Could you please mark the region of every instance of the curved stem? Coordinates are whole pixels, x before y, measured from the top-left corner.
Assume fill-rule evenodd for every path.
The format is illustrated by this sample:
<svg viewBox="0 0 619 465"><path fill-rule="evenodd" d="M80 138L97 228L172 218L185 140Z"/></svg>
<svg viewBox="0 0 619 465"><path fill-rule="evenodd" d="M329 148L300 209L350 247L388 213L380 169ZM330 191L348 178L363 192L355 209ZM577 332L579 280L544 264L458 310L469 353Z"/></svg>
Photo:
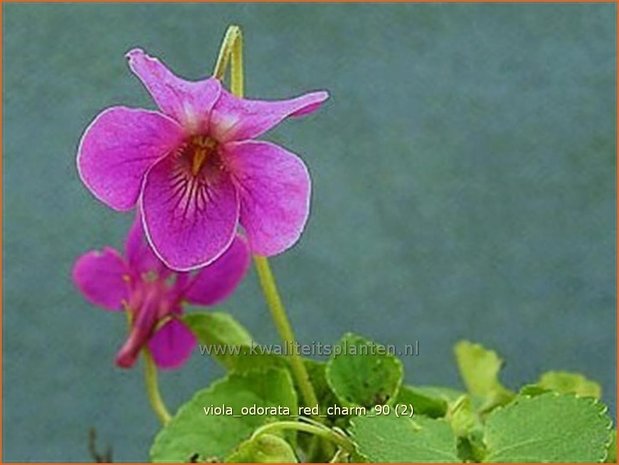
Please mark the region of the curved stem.
<svg viewBox="0 0 619 465"><path fill-rule="evenodd" d="M330 461L330 463L344 463L348 462L347 458L350 452L351 451L346 451L342 448L339 448L334 455Z"/></svg>
<svg viewBox="0 0 619 465"><path fill-rule="evenodd" d="M318 401L303 361L298 352L298 345L284 306L279 295L268 261L265 257L254 256L254 261L263 293L278 332L284 344L286 354L289 358L291 369L306 405L311 407L318 405Z"/></svg>
<svg viewBox="0 0 619 465"><path fill-rule="evenodd" d="M152 408L159 419L164 426L170 421L171 417L164 403L159 390L157 376L157 370L150 352L146 348L143 352L144 357L146 390Z"/></svg>
<svg viewBox="0 0 619 465"><path fill-rule="evenodd" d="M258 428L251 437L253 439L263 434L269 433L273 431L278 431L284 429L290 429L310 433L333 442L343 449L349 452L353 452L354 448L353 444L347 438L324 426L319 426L306 423L291 421L282 421L280 422L269 423Z"/></svg>
<svg viewBox="0 0 619 465"><path fill-rule="evenodd" d="M303 362L297 351L298 345L280 297L267 258L259 256L253 256L263 293L278 332L285 346L290 362L291 369L306 405L312 407L319 404ZM227 30L223 40L213 74L217 79L223 79L228 64L230 64L230 86L232 93L238 97L242 97L244 93L243 50L243 41L241 29L237 26L231 25ZM292 351L287 350L292 347Z"/></svg>

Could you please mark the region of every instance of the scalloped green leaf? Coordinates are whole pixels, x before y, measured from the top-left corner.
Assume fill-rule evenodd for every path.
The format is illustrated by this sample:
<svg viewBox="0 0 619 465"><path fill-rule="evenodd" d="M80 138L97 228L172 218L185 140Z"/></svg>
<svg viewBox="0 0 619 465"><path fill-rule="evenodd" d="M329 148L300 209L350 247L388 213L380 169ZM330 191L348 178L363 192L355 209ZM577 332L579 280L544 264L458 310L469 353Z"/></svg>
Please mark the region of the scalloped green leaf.
<svg viewBox="0 0 619 465"><path fill-rule="evenodd" d="M369 462L392 463L412 462L439 463L448 463L461 462L457 453L457 439L453 433L449 424L445 420L420 417L409 418L390 416L373 416L355 417L351 419L349 431L355 443L358 454Z"/></svg>
<svg viewBox="0 0 619 465"><path fill-rule="evenodd" d="M204 356L210 355L230 371L243 372L258 369L264 369L272 367L283 367L288 365L283 357L263 352L261 347L256 345L248 331L235 319L230 314L221 312L194 312L185 315L183 319L190 328L202 346L200 350Z"/></svg>
<svg viewBox="0 0 619 465"><path fill-rule="evenodd" d="M250 439L241 443L237 449L226 459L226 463L298 463L297 458L290 444L280 437L272 434L263 434L256 438Z"/></svg>
<svg viewBox="0 0 619 465"><path fill-rule="evenodd" d="M304 364L318 400L321 413L323 413L327 407L337 404L337 399L329 385L326 378L326 362L316 361L309 359L304 359Z"/></svg>
<svg viewBox="0 0 619 465"><path fill-rule="evenodd" d="M427 395L443 399L449 404L451 404L458 400L461 396L465 394L463 391L447 387L441 386L430 386L424 385L422 386L416 386L415 388L423 392Z"/></svg>
<svg viewBox="0 0 619 465"><path fill-rule="evenodd" d="M480 416L474 409L473 404L469 395L464 395L451 405L447 418L454 432L458 436L468 436L481 431L482 427Z"/></svg>
<svg viewBox="0 0 619 465"><path fill-rule="evenodd" d="M522 386L518 393L519 396L527 396L532 397L541 395L552 391L542 387L537 384L527 384Z"/></svg>
<svg viewBox="0 0 619 465"><path fill-rule="evenodd" d="M244 345L248 346L252 344L253 339L247 329L242 325L230 314L223 312L193 312L183 316L183 318L186 324L191 328L194 333L204 344L239 345Z"/></svg>
<svg viewBox="0 0 619 465"><path fill-rule="evenodd" d="M595 399L550 393L546 393L533 397L519 397L513 402L506 406L498 408L488 415L485 426L484 440L488 450L484 462L516 463L521 462L600 462L605 459L610 438L611 421L606 412L606 407Z"/></svg>
<svg viewBox="0 0 619 465"><path fill-rule="evenodd" d="M607 456L605 462L608 463L617 463L617 429L612 429L610 436L610 442L607 451Z"/></svg>
<svg viewBox="0 0 619 465"><path fill-rule="evenodd" d="M210 355L230 371L241 373L258 369L281 368L289 368L289 363L285 356L273 353L266 353L266 348L257 345L247 330L233 317L229 314L221 312L196 312L184 315L184 320L196 336L200 344L209 346L210 354L205 353L201 355ZM326 382L325 375L325 369L326 363L304 358L304 363L321 405L331 405L335 398Z"/></svg>
<svg viewBox="0 0 619 465"><path fill-rule="evenodd" d="M415 414L428 416L434 418L442 417L447 413L448 405L448 400L443 396L439 395L435 392L424 388L405 385L401 387L395 403L400 404L413 405Z"/></svg>
<svg viewBox="0 0 619 465"><path fill-rule="evenodd" d="M601 386L597 383L588 379L581 374L563 371L550 371L541 375L537 383L540 387L560 393L565 394L572 393L579 396L586 397L592 397L597 399L601 399Z"/></svg>
<svg viewBox="0 0 619 465"><path fill-rule="evenodd" d="M458 440L458 455L463 461L472 462L480 462L485 455L486 451L483 441L483 425L481 417L474 407L470 395L464 394L455 401L450 403L448 412L446 418Z"/></svg>
<svg viewBox="0 0 619 465"><path fill-rule="evenodd" d="M503 386L499 379L499 373L504 363L502 359L498 356L496 352L486 349L482 345L463 340L457 343L454 348L458 366L461 376L468 391L474 396L478 398L484 399L479 410L487 411L499 405L504 405L514 397L514 393Z"/></svg>
<svg viewBox="0 0 619 465"><path fill-rule="evenodd" d="M288 407L292 416L297 414L297 398L289 372L282 369L271 369L266 371L256 371L244 373L234 373L197 392L192 399L183 405L172 419L157 435L150 451L151 459L156 462L221 461L228 456L242 441L247 440L256 428L275 419L289 419L289 417L246 415L241 417L241 408L255 405L261 407ZM204 407L212 406L231 406L233 415L220 415L206 414Z"/></svg>
<svg viewBox="0 0 619 465"><path fill-rule="evenodd" d="M340 340L337 351L329 360L326 367L326 380L331 389L343 406L362 406L368 408L380 404L393 403L399 391L403 378L403 369L402 362L395 356L387 353L386 349L382 346L357 335L348 333Z"/></svg>

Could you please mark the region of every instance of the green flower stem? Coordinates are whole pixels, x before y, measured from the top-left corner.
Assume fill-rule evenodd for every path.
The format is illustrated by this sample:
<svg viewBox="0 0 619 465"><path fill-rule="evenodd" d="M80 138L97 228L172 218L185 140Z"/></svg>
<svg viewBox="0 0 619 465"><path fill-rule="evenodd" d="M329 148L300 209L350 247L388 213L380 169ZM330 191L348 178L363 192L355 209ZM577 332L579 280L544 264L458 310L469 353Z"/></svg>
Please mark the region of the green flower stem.
<svg viewBox="0 0 619 465"><path fill-rule="evenodd" d="M324 426L320 426L301 422L289 421L283 421L265 424L257 429L252 436L252 440L263 434L272 433L270 432L290 429L300 431L312 434L330 441L336 444L344 450L351 453L354 452L354 446L348 438Z"/></svg>
<svg viewBox="0 0 619 465"><path fill-rule="evenodd" d="M341 450L341 448L336 446L328 441L324 439L319 436L314 436L311 441L307 452L308 462L316 463L316 462L320 463L324 462L326 457L332 457L336 450Z"/></svg>
<svg viewBox="0 0 619 465"><path fill-rule="evenodd" d="M280 336L286 347L292 371L306 405L311 406L319 404L302 359L296 351L297 345L295 337L280 297L267 259L259 256L253 256L262 289L276 327ZM241 29L237 26L231 25L227 30L223 40L213 74L218 79L224 78L228 64L230 64L230 82L231 92L238 97L243 97L244 91L243 52L243 41ZM294 348L290 352L288 348Z"/></svg>
<svg viewBox="0 0 619 465"><path fill-rule="evenodd" d="M318 401L304 364L302 359L296 350L298 346L291 326L284 307L278 292L268 261L265 257L258 256L254 256L254 261L258 274L263 293L278 332L286 348L286 353L289 358L291 368L306 405L311 407L318 405Z"/></svg>
<svg viewBox="0 0 619 465"><path fill-rule="evenodd" d="M151 406L159 419L164 426L170 421L171 417L164 403L159 390L157 376L157 370L153 360L152 356L148 350L144 349L143 351L145 372L146 389Z"/></svg>

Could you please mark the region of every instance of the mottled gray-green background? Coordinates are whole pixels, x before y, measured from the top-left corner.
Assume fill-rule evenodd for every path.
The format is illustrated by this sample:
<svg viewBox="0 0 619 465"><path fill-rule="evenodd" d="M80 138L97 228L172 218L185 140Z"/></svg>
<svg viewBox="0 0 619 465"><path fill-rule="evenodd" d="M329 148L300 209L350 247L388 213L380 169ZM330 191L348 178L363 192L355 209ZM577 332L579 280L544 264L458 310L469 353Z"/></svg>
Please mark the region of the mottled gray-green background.
<svg viewBox="0 0 619 465"><path fill-rule="evenodd" d="M224 30L231 21L245 27L248 96L278 98L326 87L333 96L324 110L303 121L290 121L267 136L302 155L312 171L314 191L311 219L299 245L272 262L300 341L334 342L344 331L356 331L384 343L405 344L420 340L421 356L404 360L410 383L459 383L450 348L460 338L470 338L496 348L507 360L504 378L513 388L550 368L580 371L604 384L604 400L614 408L615 376L614 250L615 52L614 5L473 5L245 5L4 5L4 151L3 440L5 461L87 461L86 430L96 427L103 442L113 444L115 460L143 461L158 426L144 396L141 370L122 371L113 365L114 354L124 337L124 318L90 307L73 288L69 275L73 259L87 249L120 244L131 217L112 212L89 195L77 177L74 159L80 133L99 110L110 105L154 106L139 83L128 71L123 54L135 45L161 57L181 75L197 79L210 71ZM225 307L247 325L261 343L277 341L252 272ZM164 397L174 407L223 371L197 354L182 372L162 375Z"/></svg>

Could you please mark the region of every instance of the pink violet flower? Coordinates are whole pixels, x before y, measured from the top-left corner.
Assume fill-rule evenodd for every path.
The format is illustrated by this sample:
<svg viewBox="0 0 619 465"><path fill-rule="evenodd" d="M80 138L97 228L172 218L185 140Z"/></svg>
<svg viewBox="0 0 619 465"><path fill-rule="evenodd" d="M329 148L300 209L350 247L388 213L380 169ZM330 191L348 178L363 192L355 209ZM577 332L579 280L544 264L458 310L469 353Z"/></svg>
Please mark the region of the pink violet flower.
<svg viewBox="0 0 619 465"><path fill-rule="evenodd" d="M244 239L237 235L222 256L208 266L194 273L171 271L155 256L145 239L141 222L138 215L127 237L124 257L115 249L107 247L100 251L90 251L78 258L73 269L73 280L88 301L107 310L116 311L130 311L131 328L127 340L117 353L116 364L125 368L132 367L143 347L148 347L157 366L163 369L177 368L187 360L196 344L196 338L181 319L184 302L208 306L215 305L230 295L242 279L250 264L249 250Z"/></svg>
<svg viewBox="0 0 619 465"><path fill-rule="evenodd" d="M213 77L198 82L188 81L174 75L162 62L135 48L127 54L130 69L142 82L159 107L157 111L115 106L102 111L85 130L78 149L77 164L81 179L96 197L113 209L124 211L139 205L147 238L159 258L170 268L183 271L199 268L218 258L232 242L240 224L244 229L252 253L271 257L289 248L298 240L308 217L311 185L308 169L296 155L275 144L253 140L287 118L306 115L316 110L328 97L327 92L321 91L282 101L265 101L237 98L223 88L220 81Z"/></svg>

